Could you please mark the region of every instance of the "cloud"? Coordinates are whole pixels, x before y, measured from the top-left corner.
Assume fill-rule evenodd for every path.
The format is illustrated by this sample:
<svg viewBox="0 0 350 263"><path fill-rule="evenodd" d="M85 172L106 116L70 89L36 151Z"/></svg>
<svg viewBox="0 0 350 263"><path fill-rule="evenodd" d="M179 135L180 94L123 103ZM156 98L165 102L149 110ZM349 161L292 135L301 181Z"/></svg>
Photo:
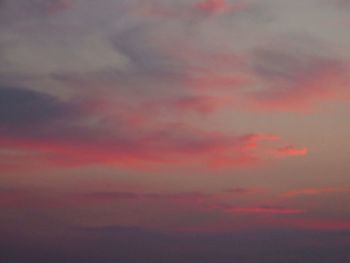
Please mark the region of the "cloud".
<svg viewBox="0 0 350 263"><path fill-rule="evenodd" d="M0 143L4 147L36 152L36 156L43 164L52 162L58 165L82 165L101 164L135 166L149 163L158 164L169 164L182 163L205 164L215 167L223 166L230 167L255 162L261 158L256 152L258 142L268 140L276 140L276 136L265 134L231 135L213 131L207 131L192 127L184 123L169 123L153 119L153 116L143 114L141 118L145 118L139 125L137 131L133 130L135 126L133 111L123 104L119 105L120 113L118 113L118 108L113 108L117 113L108 113L108 104L102 103L107 110L98 106L91 107L90 101L72 102L63 102L53 96L19 88L4 88L0 89L2 102L0 109L2 124Z"/></svg>
<svg viewBox="0 0 350 263"><path fill-rule="evenodd" d="M195 9L204 13L210 14L211 15L215 15L228 13L231 14L244 11L249 7L249 5L247 1L237 1L234 3L230 3L226 0L202 0L195 4Z"/></svg>
<svg viewBox="0 0 350 263"><path fill-rule="evenodd" d="M317 195L331 193L346 193L350 192L350 189L348 188L334 187L328 187L324 188L308 188L296 190L292 190L285 193L283 195L287 197L296 197L308 195Z"/></svg>
<svg viewBox="0 0 350 263"><path fill-rule="evenodd" d="M229 107L233 103L229 97L219 96L192 96L180 96L173 98L166 98L157 100L150 102L146 102L149 103L149 107L153 107L156 111L165 110L169 112L175 111L175 113L182 113L187 114L191 112L194 112L206 115L213 113L218 110L222 108Z"/></svg>
<svg viewBox="0 0 350 263"><path fill-rule="evenodd" d="M230 9L230 5L225 1L227 0L204 0L200 2L199 1L196 5L196 8L201 11L211 13L211 14L220 13L227 11Z"/></svg>
<svg viewBox="0 0 350 263"><path fill-rule="evenodd" d="M253 161L261 159L253 153L255 149L250 147L250 142L243 138L233 136L221 135L214 135L204 132L194 132L184 129L174 132L170 126L164 130L149 132L144 132L136 137L132 134L129 136L122 134L118 137L114 136L101 139L98 131L89 131L96 136L90 137L86 132L70 130L63 130L66 134L63 138L55 134L46 134L40 138L27 138L24 136L21 138L15 138L9 135L1 137L1 146L11 148L38 151L42 153L36 156L44 163L45 160L58 165L86 165L101 164L134 167L150 164L158 165L165 164L169 165L178 163L189 164L205 164L215 167L234 167L238 165L248 165ZM253 160L244 156L254 156ZM221 163L223 157L225 160L225 164Z"/></svg>
<svg viewBox="0 0 350 263"><path fill-rule="evenodd" d="M146 192L94 192L83 195L83 197L96 200L114 201L123 200L140 200L138 201L147 200L163 201L176 202L197 203L206 201L211 198L211 194L205 194L197 192L178 193L170 194L166 193Z"/></svg>
<svg viewBox="0 0 350 263"><path fill-rule="evenodd" d="M104 82L107 74L114 75L109 82L112 89L136 90L144 92L148 89L155 93L159 92L173 94L175 89L185 93L185 90L203 88L207 91L197 90L195 95L204 96L210 91L218 97L222 95L222 89L226 88L225 95L237 101L248 101L253 104L248 106L273 110L299 110L312 106L315 102L331 100L342 96L347 80L345 63L323 51L317 46L302 37L296 40L283 35L278 38L286 40L265 46L249 43L240 30L231 27L232 15L221 21L208 21L204 23L191 23L188 18L171 21L164 19L155 21L147 17L134 16L133 10L147 6L162 13L185 13L189 17L198 17L198 12L193 12L193 6L203 12L216 13L225 10L246 10L245 6L256 5L256 2L213 0L193 2L152 1L145 4L138 1L117 1L104 0L100 5L88 0L85 4L77 2L75 7L65 17L45 18L51 20L47 29L38 19L24 29L20 28L22 33L15 36L8 35L2 45L4 50L0 73L7 74L23 74L49 77L56 76L69 76L76 79L83 75L89 78L100 76ZM35 13L33 9L41 9L49 4L41 0L32 1L27 11L20 7L23 0L16 0L14 4L6 4L6 10L11 14L18 12ZM254 8L240 17L250 21L251 30L258 30L261 23L254 22ZM64 0L49 1L51 6L66 6L72 2ZM217 28L222 28L220 35L214 32ZM67 85L61 78L59 85ZM246 39L240 44L239 38ZM230 27L230 35L225 31ZM223 45L232 42L236 45ZM101 72L107 72L102 78ZM114 27L115 23L121 26ZM100 79L96 79L97 85Z"/></svg>
<svg viewBox="0 0 350 263"><path fill-rule="evenodd" d="M237 187L239 188L234 188L228 189L224 192L231 194L240 194L238 195L245 194L251 194L265 192L266 190L267 189L257 188L249 188Z"/></svg>
<svg viewBox="0 0 350 263"><path fill-rule="evenodd" d="M345 64L341 60L331 56L321 49L312 45L313 40L306 40L300 44L296 44L292 37L288 43L283 42L278 46L272 45L271 47L259 49L255 51L253 61L253 68L256 75L258 83L260 81L262 88L256 92L253 98L257 104L263 108L275 110L301 110L309 107L316 102L338 99L342 99L341 94L345 94L347 91L346 87L349 82L349 73ZM304 40L301 37L300 41Z"/></svg>
<svg viewBox="0 0 350 263"><path fill-rule="evenodd" d="M129 200L154 200L175 202L202 203L216 203L223 200L225 201L235 197L239 195L247 195L261 192L261 189L249 188L239 187L241 188L234 188L212 193L194 192L167 193L152 192L142 191L124 191L102 192L94 192L86 193L79 196L94 200L108 201Z"/></svg>
<svg viewBox="0 0 350 263"><path fill-rule="evenodd" d="M304 218L300 217L302 218L287 218L289 219L283 218L275 218L270 222L273 224L282 224L282 225L296 228L300 229L329 231L348 231L350 228L350 224L348 219L344 218L341 219L337 218L332 219L320 218Z"/></svg>
<svg viewBox="0 0 350 263"><path fill-rule="evenodd" d="M221 15L228 14L232 15L234 13L239 12L247 8L248 4L243 1L237 1L232 4L225 0L202 0L198 1L178 1L178 3L166 1L157 1L142 3L139 4L139 13L147 17L156 18L170 19L192 21L200 21L203 19L203 15Z"/></svg>
<svg viewBox="0 0 350 263"><path fill-rule="evenodd" d="M75 35L70 38L66 36L50 36L48 33L34 38L23 34L15 38L3 47L4 53L2 56L3 61L0 65L0 73L7 74L25 74L35 76L49 76L53 74L73 73L78 74L93 71L113 69L122 70L128 67L128 61L126 57L115 49L112 44L105 40L100 38L97 34L88 34ZM67 37L66 41L62 40Z"/></svg>
<svg viewBox="0 0 350 263"><path fill-rule="evenodd" d="M256 189L242 188L228 191L208 192L191 191L193 192L167 192L145 191L141 190L135 191L122 190L118 191L94 191L78 193L51 193L50 191L43 189L37 192L36 191L11 188L9 189L0 189L0 207L15 208L26 208L24 207L37 208L74 207L83 207L90 208L106 202L111 203L117 203L122 204L128 201L134 201L138 203L146 203L150 201L181 205L191 206L197 210L210 210L217 209L222 210L221 202L228 202L244 195L248 195L259 192Z"/></svg>
<svg viewBox="0 0 350 263"><path fill-rule="evenodd" d="M317 231L310 233L308 229L327 230L349 230L348 212L336 204L338 195L348 194L346 189L328 187L299 189L277 194L258 188L285 172L286 162L275 169L260 164L292 156L304 157L319 139L284 142L284 135L293 133L307 117L291 115L281 111L305 111L328 102L340 102L349 98L349 43L346 8L336 10L323 0L298 1L278 0L146 0L0 0L0 162L1 184L19 186L31 191L0 191L0 251L0 261L27 262L64 262L70 259L75 262L162 262L166 257L169 262L260 262L346 262L348 238L335 242ZM70 224L114 225L120 223L171 229L186 228L225 231L224 235L160 236L137 231L112 228L81 230ZM330 134L332 148L323 157L331 163L342 162L343 138ZM337 112L324 112L334 107L324 108L315 117L315 124L323 128L322 118L345 115L347 106L334 103ZM282 227L290 229L304 229L310 245L301 248L300 238L293 239L295 233L264 232ZM131 190L120 185L119 179L125 182L151 185L158 190ZM289 189L295 178L286 180L281 178L281 189ZM316 174L322 178L316 163L305 178ZM257 187L229 187L244 182ZM246 227L254 230L239 237L239 232ZM216 189L224 187L216 192L202 192L195 189ZM333 180L342 180L340 167ZM248 249L234 249L232 244L241 244ZM345 8L345 1L329 1L338 5ZM36 189L37 185L48 186L49 190ZM345 134L347 126L341 128L337 134ZM51 220L64 225L57 229ZM289 129L283 126L291 121L294 125ZM292 198L314 196L311 200ZM53 243L47 242L52 230ZM166 193L165 184L173 190ZM209 175L224 175L213 179ZM308 207L310 201L318 207ZM286 134L275 135L276 130ZM301 141L311 143L304 146Z"/></svg>
<svg viewBox="0 0 350 263"><path fill-rule="evenodd" d="M5 189L0 189L0 209L4 210L7 209L15 209L20 212L26 209L35 210L48 209L46 210L61 208L75 207L82 204L71 198L67 198L67 196L60 195L51 192L46 189L35 190L26 188L7 188L9 189L3 188Z"/></svg>
<svg viewBox="0 0 350 263"><path fill-rule="evenodd" d="M48 123L53 123L61 119L68 118L73 118L78 112L77 104L75 105L63 102L48 94L38 92L33 90L14 87L1 86L0 89L0 133L9 132L9 133L18 132L24 128L27 133L30 129L37 128Z"/></svg>
<svg viewBox="0 0 350 263"><path fill-rule="evenodd" d="M236 199L238 196L254 194L263 192L261 189L247 188L235 188L212 193L191 192L169 193L145 192L146 191L130 192L117 191L113 192L93 192L80 195L81 197L86 198L91 201L106 201L110 202L119 201L134 200L138 202L147 201L157 201L174 202L180 204L194 205L198 209L205 209L208 211L221 211L231 213L258 214L286 215L291 214L301 214L307 211L303 209L298 209L276 206L251 206L247 207L224 204Z"/></svg>
<svg viewBox="0 0 350 263"><path fill-rule="evenodd" d="M306 147L300 148L296 148L296 147L292 145L288 145L277 149L274 154L279 157L292 156L304 156L308 154L308 150Z"/></svg>
<svg viewBox="0 0 350 263"><path fill-rule="evenodd" d="M223 209L227 212L240 213L248 213L267 214L300 214L305 212L305 210L301 209L294 209L282 207L268 207L262 206L264 207L225 207L225 209Z"/></svg>

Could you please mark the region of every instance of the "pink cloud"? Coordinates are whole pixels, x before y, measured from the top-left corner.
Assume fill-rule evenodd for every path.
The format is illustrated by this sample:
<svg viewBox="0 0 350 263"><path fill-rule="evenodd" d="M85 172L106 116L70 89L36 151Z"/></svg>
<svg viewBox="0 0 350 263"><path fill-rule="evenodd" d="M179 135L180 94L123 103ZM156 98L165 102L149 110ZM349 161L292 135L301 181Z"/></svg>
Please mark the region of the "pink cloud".
<svg viewBox="0 0 350 263"><path fill-rule="evenodd" d="M226 190L225 192L228 194L251 194L262 193L267 191L267 189L261 188L248 188L238 187L236 188L231 188Z"/></svg>
<svg viewBox="0 0 350 263"><path fill-rule="evenodd" d="M226 1L227 0L204 0L204 1L197 3L196 6L197 9L203 11L210 13L218 13L223 12L229 10L230 6Z"/></svg>
<svg viewBox="0 0 350 263"><path fill-rule="evenodd" d="M146 165L156 165L181 163L188 164L204 164L212 166L222 166L221 160L225 160L225 167L233 167L244 164L247 165L254 161L264 158L254 154L257 147L257 141L264 141L270 137L262 134L239 136L226 135L221 133L203 131L182 126L166 126L157 130L149 131L142 131L137 134L125 134L120 137L109 137L101 138L97 135L89 140L82 139L75 137L58 138L58 137L31 138L6 136L1 138L0 145L7 148L29 150L34 152L33 158L41 161L42 165L46 163L52 163L62 166L67 166L102 164L132 167L136 167Z"/></svg>
<svg viewBox="0 0 350 263"><path fill-rule="evenodd" d="M182 5L175 5L156 3L142 3L137 10L147 17L159 18L176 19L186 19L190 20L200 18L203 13L211 15L217 15L227 13L232 13L239 12L246 9L248 6L247 2L242 1L232 4L225 0L201 0L190 7L184 4Z"/></svg>
<svg viewBox="0 0 350 263"><path fill-rule="evenodd" d="M247 6L248 5L244 2L240 2L233 4L228 3L226 0L201 0L203 1L197 3L195 6L196 9L200 11L205 12L209 14L217 14L235 11L233 12L244 10Z"/></svg>
<svg viewBox="0 0 350 263"><path fill-rule="evenodd" d="M39 163L39 167L62 166L110 165L141 169L145 167L159 167L178 164L215 168L229 168L253 165L265 159L265 148L272 148L259 143L266 141L278 141L279 137L272 134L257 133L247 134L231 134L197 128L183 122L178 123L166 122L153 111L152 106L146 108L144 101L121 98L116 101L102 100L97 99L90 101L85 99L85 103L64 103L48 95L43 96L35 92L29 92L31 97L40 98L37 112L28 113L28 118L35 118L48 108L52 111L51 115L45 115L37 120L36 126L33 130L33 123L24 123L21 127L22 115L18 115L18 122L4 123L3 129L0 134L0 146L8 149L25 150L30 153L31 163ZM224 97L198 96L196 97L180 97L170 101L170 108L186 112L193 110L203 113L209 113L231 102ZM16 90L16 93L27 94L27 91ZM160 107L156 99L155 107ZM167 107L165 111L168 115L170 111ZM23 112L27 114L25 108Z"/></svg>
<svg viewBox="0 0 350 263"><path fill-rule="evenodd" d="M328 193L346 193L350 192L350 188L331 187L326 187L328 188L309 188L296 190L292 190L285 193L283 195L287 197L296 197L306 195L318 195Z"/></svg>
<svg viewBox="0 0 350 263"><path fill-rule="evenodd" d="M270 218L269 220L269 224L276 225L280 225L298 228L305 229L328 230L349 230L350 228L350 221L346 219L336 219L338 218L333 219L311 218L287 218L289 219L283 218Z"/></svg>
<svg viewBox="0 0 350 263"><path fill-rule="evenodd" d="M236 158L225 156L219 156L211 160L209 160L209 167L213 169L221 169L230 167L235 166L239 167L240 166L247 166L245 165L253 166L261 162L260 158L254 154L246 154L239 157L240 158Z"/></svg>
<svg viewBox="0 0 350 263"><path fill-rule="evenodd" d="M296 147L292 145L290 145L283 147L279 148L274 152L275 156L279 157L294 156L304 156L308 154L308 149L305 147L300 148L296 148Z"/></svg>
<svg viewBox="0 0 350 263"><path fill-rule="evenodd" d="M348 68L343 62L333 58L316 54L310 53L310 51L300 50L297 48L289 50L284 50L277 46L275 50L270 49L257 51L255 57L254 74L258 85L262 87L259 91L255 92L251 98L254 106L260 109L273 110L296 111L304 111L308 110L318 103L337 100L349 100L349 93L347 87L350 82L350 76Z"/></svg>
<svg viewBox="0 0 350 263"><path fill-rule="evenodd" d="M305 212L305 210L301 209L295 209L280 207L227 207L224 209L226 212L243 213L249 213L268 214L300 214Z"/></svg>

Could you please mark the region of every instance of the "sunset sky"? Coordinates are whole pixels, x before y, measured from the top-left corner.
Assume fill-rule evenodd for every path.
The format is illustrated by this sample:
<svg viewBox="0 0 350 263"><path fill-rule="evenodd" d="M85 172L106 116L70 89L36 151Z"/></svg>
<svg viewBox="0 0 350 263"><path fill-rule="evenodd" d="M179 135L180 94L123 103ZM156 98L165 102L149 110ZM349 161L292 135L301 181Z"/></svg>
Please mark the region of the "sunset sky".
<svg viewBox="0 0 350 263"><path fill-rule="evenodd" d="M350 262L350 32L350 1L345 0L0 0L0 262L11 263L125 263L341 263Z"/></svg>

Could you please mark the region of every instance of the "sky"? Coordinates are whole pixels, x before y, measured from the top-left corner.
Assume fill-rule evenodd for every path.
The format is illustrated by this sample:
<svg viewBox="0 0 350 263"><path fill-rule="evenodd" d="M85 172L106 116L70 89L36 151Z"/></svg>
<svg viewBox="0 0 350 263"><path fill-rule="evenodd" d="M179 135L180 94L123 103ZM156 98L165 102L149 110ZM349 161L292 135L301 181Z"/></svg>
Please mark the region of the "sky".
<svg viewBox="0 0 350 263"><path fill-rule="evenodd" d="M65 262L141 263L145 262L190 263L216 262L221 263L313 263L350 262L350 229L350 123L348 119L350 112L350 0L20 0L0 0L0 261L12 263Z"/></svg>

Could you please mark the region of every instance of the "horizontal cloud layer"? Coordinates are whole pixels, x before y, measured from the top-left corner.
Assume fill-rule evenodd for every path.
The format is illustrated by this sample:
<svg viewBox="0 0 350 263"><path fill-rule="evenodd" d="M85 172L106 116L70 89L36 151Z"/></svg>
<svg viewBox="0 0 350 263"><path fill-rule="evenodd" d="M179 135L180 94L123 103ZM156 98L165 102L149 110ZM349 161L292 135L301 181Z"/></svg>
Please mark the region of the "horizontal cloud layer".
<svg viewBox="0 0 350 263"><path fill-rule="evenodd" d="M201 130L180 122L159 122L152 116L146 115L147 109L141 114L141 122L135 122L134 112L122 105L118 106L120 112L117 111L113 114L107 112L96 103L86 102L64 102L50 95L41 93L31 90L16 88L2 88L0 91L3 102L0 108L1 126L1 136L0 143L4 148L32 151L34 158L43 163L50 162L59 165L80 165L103 164L135 166L144 165L148 163L161 164L188 163L206 164L215 167L233 167L238 165L255 163L264 157L259 153L258 142L279 140L277 136L266 134L257 134L229 135L221 132ZM207 100L199 100L188 99L175 102L172 107L190 109L194 107L200 111L211 111L211 105L206 105Z"/></svg>

